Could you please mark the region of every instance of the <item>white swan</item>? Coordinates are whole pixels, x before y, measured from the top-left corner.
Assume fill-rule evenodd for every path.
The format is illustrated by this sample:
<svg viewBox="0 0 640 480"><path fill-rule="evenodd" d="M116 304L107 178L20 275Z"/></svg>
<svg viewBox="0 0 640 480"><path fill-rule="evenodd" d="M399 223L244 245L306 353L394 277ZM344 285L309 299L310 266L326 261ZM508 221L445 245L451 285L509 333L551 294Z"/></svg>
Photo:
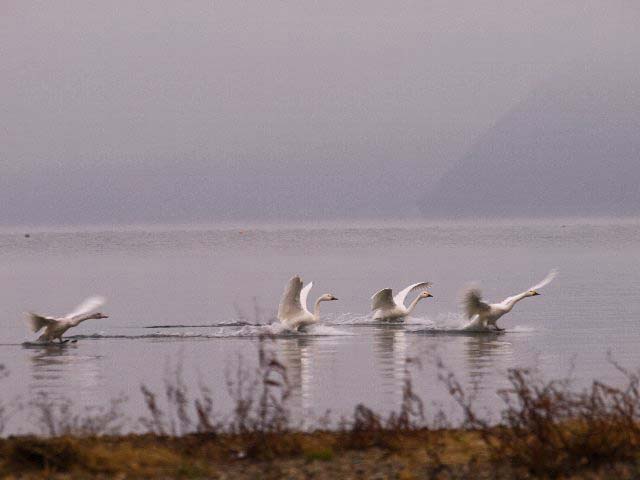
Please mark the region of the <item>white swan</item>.
<svg viewBox="0 0 640 480"><path fill-rule="evenodd" d="M476 288L468 289L464 294L463 301L466 314L469 319L478 316L468 327L481 328L485 329L491 325L496 332L505 330L497 327L497 321L504 315L508 313L512 310L516 303L525 298L541 295L537 290L547 285L557 276L557 270L552 270L544 280L524 292L507 298L500 303L488 304L482 301L481 292Z"/></svg>
<svg viewBox="0 0 640 480"><path fill-rule="evenodd" d="M320 314L319 309L320 303L324 301L334 301L338 299L331 294L325 294L321 296L315 301L313 314L307 308L307 298L313 283L312 281L303 288L303 283L299 276L292 277L286 286L278 308L278 319L288 330L298 330L307 326L318 322Z"/></svg>
<svg viewBox="0 0 640 480"><path fill-rule="evenodd" d="M386 288L379 291L372 296L372 310L374 314L373 318L377 320L399 320L411 314L420 300L424 298L434 297L427 289L431 287L432 282L420 282L407 287L394 296L392 294L392 289ZM422 290L420 294L411 303L407 308L404 304L407 294L418 290Z"/></svg>
<svg viewBox="0 0 640 480"><path fill-rule="evenodd" d="M61 344L67 341L63 342L62 335L69 329L76 326L86 320L108 318L107 315L100 313L91 313L105 303L105 299L101 297L89 297L73 311L65 316L60 318L42 316L34 313L28 313L27 319L29 326L34 333L37 332L44 327L45 329L37 341L44 342L52 342L57 338Z"/></svg>

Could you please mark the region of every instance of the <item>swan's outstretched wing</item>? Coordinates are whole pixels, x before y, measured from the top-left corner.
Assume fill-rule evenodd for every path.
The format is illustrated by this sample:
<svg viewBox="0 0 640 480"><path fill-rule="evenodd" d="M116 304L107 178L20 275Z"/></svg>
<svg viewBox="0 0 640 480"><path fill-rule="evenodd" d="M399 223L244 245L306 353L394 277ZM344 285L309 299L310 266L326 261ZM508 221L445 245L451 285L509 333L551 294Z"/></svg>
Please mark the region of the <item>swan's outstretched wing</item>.
<svg viewBox="0 0 640 480"><path fill-rule="evenodd" d="M547 285L548 284L557 276L558 272L555 268L549 272L549 274L543 280L534 286L529 289L530 290L536 290L541 288Z"/></svg>
<svg viewBox="0 0 640 480"><path fill-rule="evenodd" d="M467 316L470 320L474 316L480 314L489 310L490 309L489 305L482 301L481 293L479 289L475 288L470 288L464 293L463 300L463 305Z"/></svg>
<svg viewBox="0 0 640 480"><path fill-rule="evenodd" d="M290 279L284 290L278 309L278 319L283 320L293 318L304 311L300 302L301 294L303 283L299 276L296 275Z"/></svg>
<svg viewBox="0 0 640 480"><path fill-rule="evenodd" d="M549 272L549 273L542 281L525 291L519 294L509 297L503 301L503 303L510 302L513 298L523 294L523 293L531 291L535 291L547 285L557 276L558 272L555 268Z"/></svg>
<svg viewBox="0 0 640 480"><path fill-rule="evenodd" d="M404 305L405 300L408 294L418 290L421 291L425 290L431 287L432 283L430 282L421 282L410 285L395 295L393 299L397 305Z"/></svg>
<svg viewBox="0 0 640 480"><path fill-rule="evenodd" d="M392 294L392 290L390 288L386 288L379 291L372 296L372 311L380 309L391 309L396 307Z"/></svg>
<svg viewBox="0 0 640 480"><path fill-rule="evenodd" d="M63 318L67 320L72 320L78 317L86 315L97 309L103 305L106 301L104 297L97 296L93 296L88 298L71 312Z"/></svg>
<svg viewBox="0 0 640 480"><path fill-rule="evenodd" d="M303 310L308 311L308 306L307 299L310 291L313 285L313 282L310 282L301 290L300 295L300 303Z"/></svg>
<svg viewBox="0 0 640 480"><path fill-rule="evenodd" d="M55 323L59 320L51 317L46 317L30 312L29 311L27 318L27 324L31 331L35 333L44 327Z"/></svg>

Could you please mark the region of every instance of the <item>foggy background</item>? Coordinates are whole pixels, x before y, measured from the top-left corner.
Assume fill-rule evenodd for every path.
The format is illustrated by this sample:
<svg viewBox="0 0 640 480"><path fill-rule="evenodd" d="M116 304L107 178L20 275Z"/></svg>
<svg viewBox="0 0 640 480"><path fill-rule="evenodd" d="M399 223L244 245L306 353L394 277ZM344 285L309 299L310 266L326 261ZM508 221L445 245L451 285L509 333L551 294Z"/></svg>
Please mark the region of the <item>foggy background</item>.
<svg viewBox="0 0 640 480"><path fill-rule="evenodd" d="M638 72L640 8L634 2L546 1L270 1L128 1L1 2L0 24L0 225L93 224L211 221L446 216L613 215L640 214L640 80Z"/></svg>

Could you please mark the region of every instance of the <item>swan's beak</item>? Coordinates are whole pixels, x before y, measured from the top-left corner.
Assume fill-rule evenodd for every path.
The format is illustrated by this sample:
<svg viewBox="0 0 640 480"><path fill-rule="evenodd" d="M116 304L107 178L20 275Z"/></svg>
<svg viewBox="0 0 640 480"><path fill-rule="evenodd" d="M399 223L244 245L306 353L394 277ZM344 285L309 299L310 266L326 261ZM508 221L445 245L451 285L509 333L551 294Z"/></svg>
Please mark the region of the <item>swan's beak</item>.
<svg viewBox="0 0 640 480"><path fill-rule="evenodd" d="M429 297L433 298L434 296L430 293L426 296Z"/></svg>
<svg viewBox="0 0 640 480"><path fill-rule="evenodd" d="M533 296L538 296L541 294L536 291L534 291L532 295Z"/></svg>
<svg viewBox="0 0 640 480"><path fill-rule="evenodd" d="M336 297L331 297L333 298L330 300L335 301L340 300Z"/></svg>

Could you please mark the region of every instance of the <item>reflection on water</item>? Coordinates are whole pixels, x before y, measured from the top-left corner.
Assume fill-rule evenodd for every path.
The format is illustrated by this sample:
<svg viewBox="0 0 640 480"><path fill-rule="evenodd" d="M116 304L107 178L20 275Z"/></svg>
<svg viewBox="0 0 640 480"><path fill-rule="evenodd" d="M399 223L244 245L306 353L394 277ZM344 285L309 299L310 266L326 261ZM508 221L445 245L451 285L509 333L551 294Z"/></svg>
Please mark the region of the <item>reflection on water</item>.
<svg viewBox="0 0 640 480"><path fill-rule="evenodd" d="M380 374L383 380L382 387L383 393L388 394L396 401L400 400L404 383L406 379L407 371L406 365L408 348L407 335L402 324L394 325L378 325L373 333L374 349L376 360L376 367Z"/></svg>
<svg viewBox="0 0 640 480"><path fill-rule="evenodd" d="M61 345L45 345L24 347L30 362L30 369L31 375L28 390L31 397L41 394L46 394L52 400L71 397L83 403L89 403L98 399L102 376L100 365L100 356L80 354L78 346L73 344Z"/></svg>
<svg viewBox="0 0 640 480"><path fill-rule="evenodd" d="M290 384L293 389L293 409L294 413L299 415L303 420L309 417L313 409L313 388L314 360L316 353L313 346L317 343L318 337L302 336L297 337L280 339L279 341L281 354L281 359L287 370Z"/></svg>
<svg viewBox="0 0 640 480"><path fill-rule="evenodd" d="M316 281L320 291L333 291L341 300L323 308L323 318L346 318L339 325L323 326L322 336L293 335L275 340L280 359L286 364L293 388L290 405L304 417L307 412L320 416L329 408L335 416L350 416L359 401L384 412L398 407L408 358L423 358L422 369L412 376L417 395L456 408L438 377L437 367L424 354L433 351L466 386L480 390L479 407L495 408L495 391L505 385L504 374L509 368L538 366L546 379L564 376L568 359L575 358L575 375L584 382L594 379L617 382L605 358L609 349L629 367L640 364L639 329L640 297L633 286L640 282L640 223L594 223L590 221L564 226L544 222L406 225L299 227L253 229L245 236L224 228L72 232L34 234L27 242L22 235L0 234L0 362L10 371L0 386L9 398L45 393L54 396L69 396L84 405L100 405L123 392L130 393L132 416L138 416L140 383L162 386L163 366L185 353L185 367L206 370L220 413L233 407L225 389L225 368L234 368L239 354L254 358L259 334L270 333L255 325L239 325L234 304L250 309L250 296L258 295L257 305L265 309L265 320L275 313L284 283L295 273ZM426 334L424 325L360 325L370 307L370 295L385 285L405 284L427 276L437 284L437 299L424 309L434 319L459 319L458 290L471 281L479 281L488 299L499 299L525 288L556 265L562 273L538 301L524 302L505 319L504 327L523 326L500 335ZM109 321L80 324L78 345L23 348L17 345L29 338L20 321L25 310L62 311L81 294L107 294ZM168 331L144 329L152 325L184 327ZM19 430L22 424L16 420L9 431ZM195 374L191 388L197 389ZM337 330L352 334L338 336Z"/></svg>
<svg viewBox="0 0 640 480"><path fill-rule="evenodd" d="M495 375L498 370L502 370L502 366L507 366L511 364L513 353L513 347L512 343L503 339L503 335L488 334L476 335L470 335L464 339L464 347L466 363L466 370L469 377L470 386L474 392L479 392L485 388L485 378Z"/></svg>

